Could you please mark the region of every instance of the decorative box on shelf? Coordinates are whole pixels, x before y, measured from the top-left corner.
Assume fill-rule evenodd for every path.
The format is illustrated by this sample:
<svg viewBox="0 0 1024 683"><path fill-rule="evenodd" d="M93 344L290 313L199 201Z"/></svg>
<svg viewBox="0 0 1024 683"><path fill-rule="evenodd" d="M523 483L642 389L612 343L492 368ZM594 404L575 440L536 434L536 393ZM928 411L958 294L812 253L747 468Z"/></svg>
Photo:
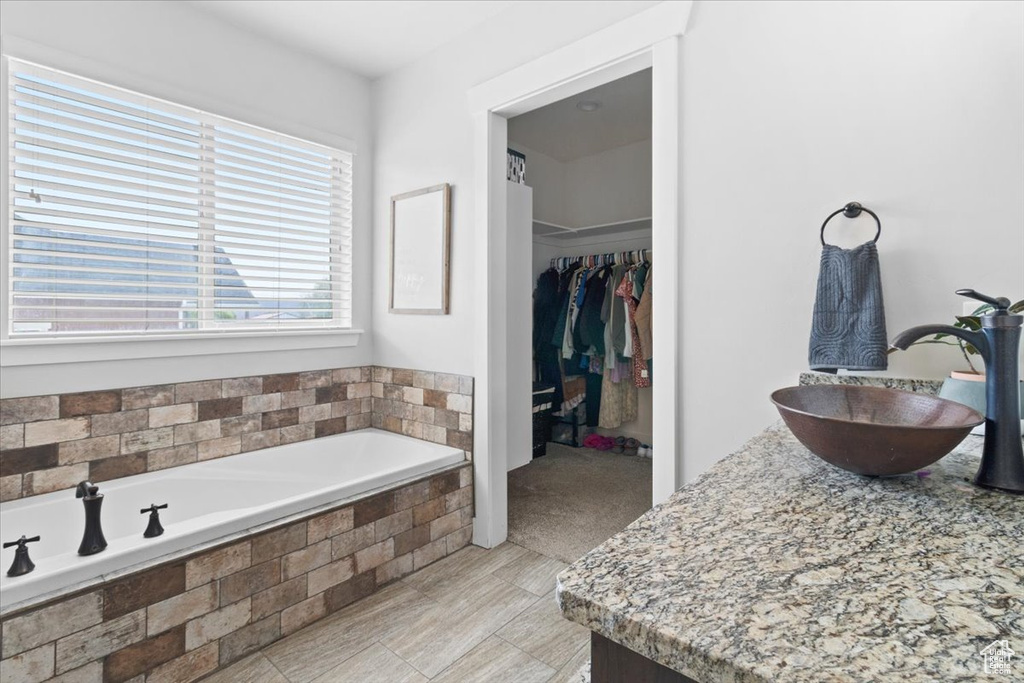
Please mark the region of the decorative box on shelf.
<svg viewBox="0 0 1024 683"><path fill-rule="evenodd" d="M525 155L512 149L507 148L507 180L521 184L525 184L526 162Z"/></svg>

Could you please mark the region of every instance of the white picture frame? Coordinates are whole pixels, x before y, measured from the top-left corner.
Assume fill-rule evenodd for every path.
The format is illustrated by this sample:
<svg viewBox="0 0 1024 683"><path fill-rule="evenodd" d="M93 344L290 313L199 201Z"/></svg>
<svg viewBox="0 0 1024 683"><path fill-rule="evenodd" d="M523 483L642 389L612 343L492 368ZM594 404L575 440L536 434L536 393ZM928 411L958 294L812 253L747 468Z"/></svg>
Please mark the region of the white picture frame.
<svg viewBox="0 0 1024 683"><path fill-rule="evenodd" d="M444 183L392 196L391 201L389 275L389 313L409 314L445 315L449 313L451 208L451 185Z"/></svg>

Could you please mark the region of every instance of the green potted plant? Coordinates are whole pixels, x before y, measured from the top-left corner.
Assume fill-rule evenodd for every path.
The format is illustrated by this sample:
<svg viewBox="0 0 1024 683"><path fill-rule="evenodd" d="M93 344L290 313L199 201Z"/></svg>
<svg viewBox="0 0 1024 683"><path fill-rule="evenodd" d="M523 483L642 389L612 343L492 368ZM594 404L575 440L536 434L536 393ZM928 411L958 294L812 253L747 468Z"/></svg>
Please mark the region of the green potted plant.
<svg viewBox="0 0 1024 683"><path fill-rule="evenodd" d="M971 359L980 355L974 346L956 337L946 334L938 334L933 337L915 342L915 344L940 344L958 347L969 369L951 371L950 377L945 379L939 393L940 397L955 401L967 405L984 414L986 410L985 379L984 367L980 371ZM994 308L988 304L983 304L973 311L972 315L958 316L953 327L975 331L982 329L980 317ZM1008 311L1012 314L1024 313L1024 299L1011 305ZM1021 381L1021 416L1024 420L1024 381ZM984 433L984 425L974 429L975 433Z"/></svg>

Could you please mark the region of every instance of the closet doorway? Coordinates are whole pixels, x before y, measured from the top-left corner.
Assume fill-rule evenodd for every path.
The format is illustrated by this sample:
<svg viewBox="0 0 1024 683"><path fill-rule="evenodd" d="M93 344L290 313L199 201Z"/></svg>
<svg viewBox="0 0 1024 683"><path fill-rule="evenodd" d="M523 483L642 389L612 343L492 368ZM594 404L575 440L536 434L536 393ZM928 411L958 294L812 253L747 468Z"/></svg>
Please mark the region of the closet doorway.
<svg viewBox="0 0 1024 683"><path fill-rule="evenodd" d="M509 282L520 294L528 271L532 293L532 341L531 414L509 410L510 448L508 455L508 540L562 562L574 561L632 522L651 506L653 438L651 319L654 275L651 226L652 120L651 69L644 69L508 120L507 228L517 256L530 247L530 258L510 264ZM528 385L520 380L508 387L520 407Z"/></svg>
<svg viewBox="0 0 1024 683"><path fill-rule="evenodd" d="M530 415L531 342L529 325L532 284L527 270L522 285L512 279L519 271L513 264L531 259L532 242L508 231L507 120L649 67L652 84L652 250L662 264L677 264L681 237L679 184L680 170L680 39L686 30L693 2L683 0L657 5L476 86L467 93L473 119L475 220L480 229L474 237L475 275L474 334L476 339L474 371L474 476L476 508L473 544L491 548L505 541L508 533L507 458L520 447L516 441L524 437L529 448L531 433L509 427L524 422ZM679 268L665 267L658 273L658 296L653 305L653 350L660 380L652 386L654 456L652 464L652 503L664 502L681 482L679 377L680 349ZM522 410L526 417L519 421L513 413ZM521 393L516 385L525 379L526 388Z"/></svg>

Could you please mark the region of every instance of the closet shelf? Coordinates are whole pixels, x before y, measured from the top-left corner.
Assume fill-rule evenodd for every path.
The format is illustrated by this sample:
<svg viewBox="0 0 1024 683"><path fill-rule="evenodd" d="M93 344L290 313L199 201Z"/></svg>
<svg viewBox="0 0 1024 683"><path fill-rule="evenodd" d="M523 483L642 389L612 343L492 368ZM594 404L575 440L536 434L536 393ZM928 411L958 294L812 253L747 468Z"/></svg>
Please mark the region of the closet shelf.
<svg viewBox="0 0 1024 683"><path fill-rule="evenodd" d="M565 240L586 237L594 237L646 230L651 230L652 221L650 216L607 223L574 228L536 219L533 222L533 236Z"/></svg>

